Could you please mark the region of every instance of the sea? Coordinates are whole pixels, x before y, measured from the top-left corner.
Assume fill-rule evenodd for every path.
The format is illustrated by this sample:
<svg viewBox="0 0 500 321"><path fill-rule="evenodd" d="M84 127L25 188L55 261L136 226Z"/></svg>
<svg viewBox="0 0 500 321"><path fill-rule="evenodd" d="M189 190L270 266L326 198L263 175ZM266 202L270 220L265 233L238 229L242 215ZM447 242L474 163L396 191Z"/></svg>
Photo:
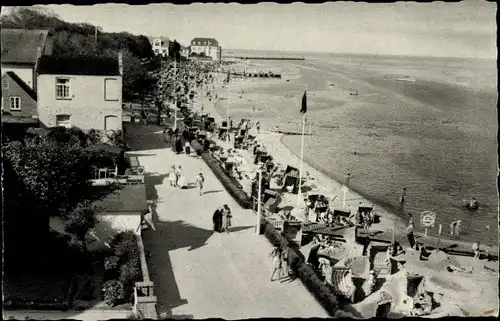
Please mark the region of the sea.
<svg viewBox="0 0 500 321"><path fill-rule="evenodd" d="M279 68L284 74L297 76L292 80L245 90L245 94L258 94L268 98L260 105L250 101L231 112L233 117L249 117L259 120L266 128L289 127L296 131L300 128L301 115L299 111L302 94L307 90L308 108L306 115L307 132L311 128L312 135L305 137L304 161L333 179L346 184L372 202L402 216L410 211L417 222L422 211L433 211L436 215L436 225L428 231L429 235L437 235L439 223L443 228L443 236L450 236L450 222L461 220L460 239L498 245L498 194L497 185L498 163L497 67L496 60L459 58L421 57L240 50L223 50L223 57L237 56L258 57L305 57L304 61L250 60L244 61L250 67ZM284 136L282 142L296 154L300 156L301 136ZM479 210L471 211L464 207L464 202L474 196L480 203ZM404 186L407 191L404 213L399 210L400 193ZM286 103L273 103L273 98L286 97ZM351 180L346 181L347 171L351 171ZM424 229L417 223L417 230Z"/></svg>

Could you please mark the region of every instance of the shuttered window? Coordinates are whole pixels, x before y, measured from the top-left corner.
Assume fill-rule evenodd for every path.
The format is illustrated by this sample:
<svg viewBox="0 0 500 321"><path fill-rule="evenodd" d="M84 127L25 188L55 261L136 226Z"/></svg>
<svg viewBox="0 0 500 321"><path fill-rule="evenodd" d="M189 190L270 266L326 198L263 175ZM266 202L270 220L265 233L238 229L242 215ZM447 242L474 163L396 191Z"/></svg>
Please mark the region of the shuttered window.
<svg viewBox="0 0 500 321"><path fill-rule="evenodd" d="M113 78L108 78L106 79L105 80L105 90L104 94L106 102L107 101L115 101L119 100L119 93L118 80Z"/></svg>

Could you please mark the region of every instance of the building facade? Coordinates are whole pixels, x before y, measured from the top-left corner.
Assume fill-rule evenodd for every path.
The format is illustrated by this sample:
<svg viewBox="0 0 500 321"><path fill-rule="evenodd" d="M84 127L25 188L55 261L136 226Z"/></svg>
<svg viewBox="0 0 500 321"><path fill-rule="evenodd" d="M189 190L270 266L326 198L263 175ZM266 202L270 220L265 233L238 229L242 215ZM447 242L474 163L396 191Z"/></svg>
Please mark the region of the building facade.
<svg viewBox="0 0 500 321"><path fill-rule="evenodd" d="M160 55L163 57L168 57L169 53L169 38L165 37L150 37L149 39L151 43L153 51L156 56Z"/></svg>
<svg viewBox="0 0 500 321"><path fill-rule="evenodd" d="M222 50L217 41L213 38L195 38L191 41L190 52L191 54L200 55L208 57L215 61L221 61L221 56Z"/></svg>
<svg viewBox="0 0 500 321"><path fill-rule="evenodd" d="M2 52L1 63L2 75L7 72L13 72L18 75L21 80L36 92L37 88L35 71L37 67L37 63L40 56L44 55L48 56L52 54L52 41L48 37L48 30L5 29L1 29L1 48Z"/></svg>
<svg viewBox="0 0 500 321"><path fill-rule="evenodd" d="M121 53L116 57L58 57L42 56L39 62L37 72L38 91L37 96L37 109L40 122L44 127L78 127L85 131L93 129L109 133L113 131L122 130L122 81L123 67Z"/></svg>
<svg viewBox="0 0 500 321"><path fill-rule="evenodd" d="M8 71L2 75L2 103L1 101L2 114L8 115L21 118L37 119L37 96L33 89L28 86L17 74L12 71Z"/></svg>

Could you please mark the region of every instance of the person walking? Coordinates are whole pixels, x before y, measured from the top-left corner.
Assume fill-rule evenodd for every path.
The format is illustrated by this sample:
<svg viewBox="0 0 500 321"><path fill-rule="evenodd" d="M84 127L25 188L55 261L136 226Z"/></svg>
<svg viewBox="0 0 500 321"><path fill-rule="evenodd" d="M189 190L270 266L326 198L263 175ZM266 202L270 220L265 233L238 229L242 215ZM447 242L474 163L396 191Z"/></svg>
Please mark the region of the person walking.
<svg viewBox="0 0 500 321"><path fill-rule="evenodd" d="M214 232L216 232L220 233L222 228L222 218L223 214L222 213L222 209L219 208L214 212L213 217L213 226Z"/></svg>
<svg viewBox="0 0 500 321"><path fill-rule="evenodd" d="M177 185L177 171L175 165L172 165L172 166L169 172L169 176L170 186L176 187Z"/></svg>
<svg viewBox="0 0 500 321"><path fill-rule="evenodd" d="M190 145L189 141L186 140L185 145L185 151L186 155L188 155L189 157L190 153Z"/></svg>
<svg viewBox="0 0 500 321"><path fill-rule="evenodd" d="M176 178L176 182L175 186L178 186L179 184L179 179L182 175L183 174L182 171L182 167L180 164L177 169L175 169Z"/></svg>
<svg viewBox="0 0 500 321"><path fill-rule="evenodd" d="M454 236L455 234L455 227L457 222L455 221L453 221L450 225L450 236Z"/></svg>
<svg viewBox="0 0 500 321"><path fill-rule="evenodd" d="M273 282L275 273L278 272L278 280L280 280L284 275L284 271L282 265L282 251L279 247L275 247L275 248L270 254L271 259L272 257L273 263L273 271L271 277L271 282Z"/></svg>
<svg viewBox="0 0 500 321"><path fill-rule="evenodd" d="M415 247L414 227L413 221L414 220L410 219L408 226L406 230L407 238L411 248L414 249ZM411 218L411 213L410 216Z"/></svg>
<svg viewBox="0 0 500 321"><path fill-rule="evenodd" d="M229 233L229 227L231 227L231 219L232 217L231 212L229 206L225 204L222 209L222 215L223 213L222 220L222 231L224 231L227 233Z"/></svg>
<svg viewBox="0 0 500 321"><path fill-rule="evenodd" d="M200 196L203 195L204 192L203 191L204 179L205 181L203 174L201 173L199 173L196 179L196 183L199 189L199 192Z"/></svg>
<svg viewBox="0 0 500 321"><path fill-rule="evenodd" d="M456 223L455 229L454 233L456 238L459 238L460 234L460 230L461 220L457 220Z"/></svg>

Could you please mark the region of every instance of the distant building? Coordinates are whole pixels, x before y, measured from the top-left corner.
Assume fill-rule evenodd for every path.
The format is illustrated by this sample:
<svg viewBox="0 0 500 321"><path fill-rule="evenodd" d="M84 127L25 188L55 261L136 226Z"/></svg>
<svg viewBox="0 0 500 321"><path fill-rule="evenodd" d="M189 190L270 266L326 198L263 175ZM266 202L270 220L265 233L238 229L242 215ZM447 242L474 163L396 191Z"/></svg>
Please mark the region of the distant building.
<svg viewBox="0 0 500 321"><path fill-rule="evenodd" d="M108 132L116 130L122 130L122 82L123 66L121 53L116 57L90 57L86 56L68 57L41 56L37 71L37 81L39 85L37 106L38 114L41 124L46 127L56 127L60 126L69 127L76 126L85 131L92 129Z"/></svg>
<svg viewBox="0 0 500 321"><path fill-rule="evenodd" d="M37 88L35 71L39 57L43 55L52 55L52 41L48 37L48 30L7 29L1 29L1 63L2 75L6 72L11 71L18 75L21 80L36 92Z"/></svg>
<svg viewBox="0 0 500 321"><path fill-rule="evenodd" d="M168 56L169 54L169 38L167 37L149 37L149 39L151 43L153 51L155 55L160 55L164 57Z"/></svg>
<svg viewBox="0 0 500 321"><path fill-rule="evenodd" d="M182 46L181 44L181 53L180 53L182 57L187 58L185 59L189 58L190 50L189 46Z"/></svg>
<svg viewBox="0 0 500 321"><path fill-rule="evenodd" d="M203 55L207 57L211 57L215 61L220 61L221 57L222 49L214 38L194 38L191 42L190 50L191 54Z"/></svg>

